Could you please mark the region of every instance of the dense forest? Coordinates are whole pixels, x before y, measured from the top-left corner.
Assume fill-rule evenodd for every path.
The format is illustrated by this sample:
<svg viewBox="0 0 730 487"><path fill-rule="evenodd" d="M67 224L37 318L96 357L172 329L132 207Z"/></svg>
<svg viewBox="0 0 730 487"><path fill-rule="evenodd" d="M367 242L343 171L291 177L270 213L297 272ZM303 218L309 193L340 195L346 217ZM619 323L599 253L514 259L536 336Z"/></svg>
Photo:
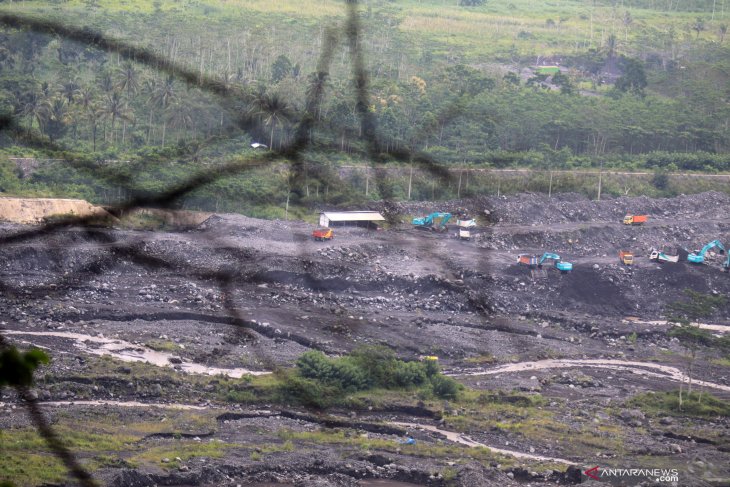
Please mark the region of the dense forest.
<svg viewBox="0 0 730 487"><path fill-rule="evenodd" d="M441 163L469 167L561 169L604 167L657 170L730 171L730 83L730 49L726 41L728 12L724 0L603 0L567 0L551 2L434 0L383 1L361 1L362 44L370 75L368 108L376 122L383 153L405 150L427 153ZM318 107L309 156L314 166L362 162L362 133L351 77L351 56L343 38L344 2L332 0L215 1L71 0L10 2L0 5L5 15L49 19L132 43L197 74L240 89L244 95L234 103L203 91L173 75L61 37L8 27L0 33L0 109L15 122L2 138L5 156L59 157L37 149L40 141L102 161L138 161L137 171L146 171L145 163L172 161L198 166L250 154L252 141L277 149L292 141L325 39L336 43L322 105ZM36 190L73 183L57 179L62 171L52 170L36 175ZM95 190L85 181L77 186L98 199L111 188ZM4 191L31 191L30 185L5 182ZM19 139L35 139L36 149Z"/></svg>

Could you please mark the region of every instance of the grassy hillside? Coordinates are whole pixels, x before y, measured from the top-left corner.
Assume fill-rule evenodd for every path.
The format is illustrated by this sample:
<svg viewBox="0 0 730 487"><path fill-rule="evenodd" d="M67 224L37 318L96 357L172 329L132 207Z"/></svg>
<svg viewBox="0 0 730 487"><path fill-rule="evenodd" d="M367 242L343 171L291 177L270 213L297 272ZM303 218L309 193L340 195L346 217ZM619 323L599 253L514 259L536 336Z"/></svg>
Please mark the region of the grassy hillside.
<svg viewBox="0 0 730 487"><path fill-rule="evenodd" d="M425 151L440 162L478 167L530 167L541 169L616 167L668 171L730 171L730 88L725 79L730 71L730 41L726 40L728 15L724 1L605 0L487 1L477 7L460 6L461 0L360 1L363 32L360 43L370 73L369 109L376 123L382 153L404 150ZM99 51L58 37L7 29L0 35L0 107L15 123L0 141L9 155L31 155L30 147L50 144L101 160L134 161L132 192L158 187L161 164L192 164L164 169L165 174L185 175L190 167L250 156L249 142L257 141L278 149L291 141L304 110L306 95L329 29L339 35L306 157L314 168L361 161L365 150L351 82L351 57L344 33L346 6L342 0L180 0L104 0L28 1L0 4L0 12L56 21L63 25L91 29L149 51L193 73L194 77L220 80L245 94L233 104L147 65L126 61L120 53ZM114 190L76 174L46 169L29 182L2 177L0 191L49 193L107 195ZM560 65L559 74L541 75L534 68L541 65ZM292 187L279 173L262 186ZM308 175L298 190L309 198Z"/></svg>

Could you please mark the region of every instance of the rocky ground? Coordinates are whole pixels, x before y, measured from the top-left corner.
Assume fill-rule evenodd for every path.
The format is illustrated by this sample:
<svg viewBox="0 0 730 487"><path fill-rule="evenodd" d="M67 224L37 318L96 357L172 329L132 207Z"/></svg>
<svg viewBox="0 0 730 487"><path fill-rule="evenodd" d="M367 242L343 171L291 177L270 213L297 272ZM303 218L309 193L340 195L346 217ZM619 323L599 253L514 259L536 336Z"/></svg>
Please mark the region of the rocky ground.
<svg viewBox="0 0 730 487"><path fill-rule="evenodd" d="M482 198L438 204L388 204L385 210L393 223L379 231L338 227L334 241L317 243L309 237L313 226L299 222L265 221L237 215L214 215L196 227L159 233L112 229L65 229L0 244L1 324L7 340L22 347L32 344L47 349L54 361L40 371L34 394L61 431L81 430L106 442L90 451L80 439L74 445L100 481L112 485L370 485L534 485L576 482L589 467L677 468L681 479L674 485L726 485L730 480L730 419L651 413L630 400L641 393L677 390L687 362L683 344L669 337L663 309L687 289L730 296L730 276L721 269L720 256L710 255L706 265L651 263L646 256L653 247L695 249L716 238L730 243L730 196L710 193L665 200L622 198L595 202L573 195ZM251 394L249 373L264 374L290 365L309 348L338 356L366 344L383 344L408 361L435 354L445 372L471 388L471 400L448 402L406 395L359 399L349 407L322 412L257 401ZM464 207L480 224L472 241L457 240L454 227L444 234L413 229L404 216ZM730 367L719 350L702 348L693 373L696 387L726 401L730 398ZM12 436L31 434L20 398L5 388L0 399L2 428ZM551 268L536 272L515 264L518 253L556 252L576 266L566 276ZM720 336L730 324L730 304L712 318L712 331ZM648 213L651 221L637 228L620 224L624 213ZM33 445L11 452L42 464L45 456ZM636 253L636 266L622 266L616 256L621 249ZM1 229L4 236L32 231L35 227L7 225ZM401 444L408 435L417 440L415 445Z"/></svg>

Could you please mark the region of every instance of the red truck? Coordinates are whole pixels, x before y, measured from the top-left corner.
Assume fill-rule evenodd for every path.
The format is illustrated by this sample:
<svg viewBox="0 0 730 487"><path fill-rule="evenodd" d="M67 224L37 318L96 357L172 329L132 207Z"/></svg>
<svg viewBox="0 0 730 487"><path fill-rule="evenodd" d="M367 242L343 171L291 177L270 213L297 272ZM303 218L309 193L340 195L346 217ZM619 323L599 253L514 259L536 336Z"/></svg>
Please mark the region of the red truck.
<svg viewBox="0 0 730 487"><path fill-rule="evenodd" d="M315 240L319 241L330 240L334 238L334 234L332 229L328 228L318 229L313 231L312 236Z"/></svg>

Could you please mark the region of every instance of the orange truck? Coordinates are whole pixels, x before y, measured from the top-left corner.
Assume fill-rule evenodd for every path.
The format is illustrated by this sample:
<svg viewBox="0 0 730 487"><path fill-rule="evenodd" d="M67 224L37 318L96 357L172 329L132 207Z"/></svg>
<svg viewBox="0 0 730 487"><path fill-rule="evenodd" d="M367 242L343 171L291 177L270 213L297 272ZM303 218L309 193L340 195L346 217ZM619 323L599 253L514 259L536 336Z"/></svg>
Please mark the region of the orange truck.
<svg viewBox="0 0 730 487"><path fill-rule="evenodd" d="M632 252L626 251L621 251L620 250L619 255L620 262L626 265L632 265L634 261L634 256Z"/></svg>
<svg viewBox="0 0 730 487"><path fill-rule="evenodd" d="M531 266L533 267L538 265L538 258L535 256L530 255L526 254L520 254L517 261L519 265L520 264Z"/></svg>
<svg viewBox="0 0 730 487"><path fill-rule="evenodd" d="M322 228L313 231L312 236L315 240L319 241L330 240L334 238L334 234L332 229L328 228Z"/></svg>
<svg viewBox="0 0 730 487"><path fill-rule="evenodd" d="M623 220L623 224L628 225L639 225L645 223L648 219L648 215L626 215Z"/></svg>

